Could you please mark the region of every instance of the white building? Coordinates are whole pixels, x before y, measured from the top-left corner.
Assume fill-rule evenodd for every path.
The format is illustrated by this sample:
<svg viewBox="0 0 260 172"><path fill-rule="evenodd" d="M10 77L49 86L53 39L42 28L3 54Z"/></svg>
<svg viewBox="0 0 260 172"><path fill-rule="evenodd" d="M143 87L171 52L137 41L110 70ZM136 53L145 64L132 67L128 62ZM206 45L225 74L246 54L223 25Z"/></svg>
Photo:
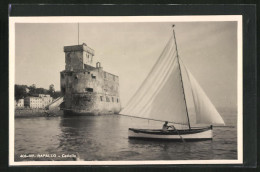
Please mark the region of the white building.
<svg viewBox="0 0 260 172"><path fill-rule="evenodd" d="M42 99L39 97L26 97L24 100L24 106L32 108L43 108L43 106Z"/></svg>
<svg viewBox="0 0 260 172"><path fill-rule="evenodd" d="M20 99L16 101L16 107L21 108L25 107L24 106L24 99Z"/></svg>
<svg viewBox="0 0 260 172"><path fill-rule="evenodd" d="M42 103L44 107L45 107L50 104L53 100L53 98L49 95L43 94L39 94L39 97L42 98Z"/></svg>
<svg viewBox="0 0 260 172"><path fill-rule="evenodd" d="M49 104L51 103L53 99L50 95L41 94L40 93L38 97L26 97L24 100L24 106L31 108L44 108Z"/></svg>

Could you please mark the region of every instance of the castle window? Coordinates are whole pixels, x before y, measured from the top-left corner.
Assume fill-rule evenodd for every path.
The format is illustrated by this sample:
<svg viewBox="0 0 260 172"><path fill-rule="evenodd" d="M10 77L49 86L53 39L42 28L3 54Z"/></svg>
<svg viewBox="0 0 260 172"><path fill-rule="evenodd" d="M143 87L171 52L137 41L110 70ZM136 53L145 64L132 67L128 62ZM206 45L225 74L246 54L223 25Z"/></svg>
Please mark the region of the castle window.
<svg viewBox="0 0 260 172"><path fill-rule="evenodd" d="M92 79L96 79L96 75L95 77L92 73L91 75Z"/></svg>
<svg viewBox="0 0 260 172"><path fill-rule="evenodd" d="M103 97L101 95L100 97L100 101L103 101Z"/></svg>
<svg viewBox="0 0 260 172"><path fill-rule="evenodd" d="M114 98L112 96L112 102L114 102Z"/></svg>
<svg viewBox="0 0 260 172"><path fill-rule="evenodd" d="M89 92L93 92L93 88L85 88L85 91Z"/></svg>
<svg viewBox="0 0 260 172"><path fill-rule="evenodd" d="M104 72L104 78L106 78L106 72Z"/></svg>
<svg viewBox="0 0 260 172"><path fill-rule="evenodd" d="M110 101L109 97L106 97L106 101L109 102L110 102Z"/></svg>
<svg viewBox="0 0 260 172"><path fill-rule="evenodd" d="M96 64L96 68L100 68L101 66L100 62L97 62Z"/></svg>
<svg viewBox="0 0 260 172"><path fill-rule="evenodd" d="M119 100L117 97L117 102L118 104Z"/></svg>
<svg viewBox="0 0 260 172"><path fill-rule="evenodd" d="M85 55L87 56L88 63L90 61L89 58L89 54Z"/></svg>

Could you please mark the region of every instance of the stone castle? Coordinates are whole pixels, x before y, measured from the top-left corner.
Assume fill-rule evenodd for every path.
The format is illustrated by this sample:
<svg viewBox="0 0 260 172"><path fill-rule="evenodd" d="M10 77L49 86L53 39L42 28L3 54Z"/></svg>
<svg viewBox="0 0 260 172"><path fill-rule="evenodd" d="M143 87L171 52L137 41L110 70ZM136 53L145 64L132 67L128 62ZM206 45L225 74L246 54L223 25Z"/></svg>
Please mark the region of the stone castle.
<svg viewBox="0 0 260 172"><path fill-rule="evenodd" d="M94 58L95 51L89 47L84 43L82 45L66 46L64 47L65 57L65 64L66 62L65 70L61 71L60 74L61 91L64 96L64 105L63 109L65 115L75 114L90 115L117 113L119 112L121 107L120 103L119 90L119 77L103 70L101 63L96 61Z"/></svg>

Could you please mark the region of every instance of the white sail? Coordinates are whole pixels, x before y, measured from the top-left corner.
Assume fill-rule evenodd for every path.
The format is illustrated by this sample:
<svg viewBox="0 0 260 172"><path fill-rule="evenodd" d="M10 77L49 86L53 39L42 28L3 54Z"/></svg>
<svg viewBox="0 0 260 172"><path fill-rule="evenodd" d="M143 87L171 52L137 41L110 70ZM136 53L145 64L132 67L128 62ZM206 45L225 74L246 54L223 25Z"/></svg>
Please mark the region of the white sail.
<svg viewBox="0 0 260 172"><path fill-rule="evenodd" d="M188 120L186 108L186 104L184 98L183 90L179 65L179 62L177 58L176 47L173 35L168 42L165 48L154 66L151 71L138 90L132 98L128 103L126 107L120 112L120 114L152 119L175 122L175 123L180 124L188 125Z"/></svg>
<svg viewBox="0 0 260 172"><path fill-rule="evenodd" d="M196 115L196 123L205 124L225 124L224 121L218 112L215 107L205 93L196 80L189 70L187 69L183 63L182 64L183 66L188 75L188 79L189 79L192 91L193 99L195 107Z"/></svg>

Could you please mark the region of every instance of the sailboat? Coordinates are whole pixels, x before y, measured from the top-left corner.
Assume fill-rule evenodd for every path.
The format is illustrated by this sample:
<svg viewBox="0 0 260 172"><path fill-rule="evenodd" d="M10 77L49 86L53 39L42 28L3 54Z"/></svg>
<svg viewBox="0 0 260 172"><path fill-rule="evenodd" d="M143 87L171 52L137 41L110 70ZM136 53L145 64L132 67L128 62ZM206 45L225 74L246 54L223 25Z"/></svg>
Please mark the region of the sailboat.
<svg viewBox="0 0 260 172"><path fill-rule="evenodd" d="M157 61L146 78L143 82L140 87L130 100L126 106L119 114L121 115L139 118L164 122L166 121L175 126L166 131L159 129L145 129L129 128L128 133L128 137L138 139L155 139L178 140L205 140L213 138L213 124L220 124L225 125L225 122L192 74L185 65L179 56L178 51L176 38L174 28L173 33ZM183 74L186 74L188 82L186 83L190 85L196 114L196 123L208 125L205 127L191 127L189 114L185 94L183 78Z"/></svg>

